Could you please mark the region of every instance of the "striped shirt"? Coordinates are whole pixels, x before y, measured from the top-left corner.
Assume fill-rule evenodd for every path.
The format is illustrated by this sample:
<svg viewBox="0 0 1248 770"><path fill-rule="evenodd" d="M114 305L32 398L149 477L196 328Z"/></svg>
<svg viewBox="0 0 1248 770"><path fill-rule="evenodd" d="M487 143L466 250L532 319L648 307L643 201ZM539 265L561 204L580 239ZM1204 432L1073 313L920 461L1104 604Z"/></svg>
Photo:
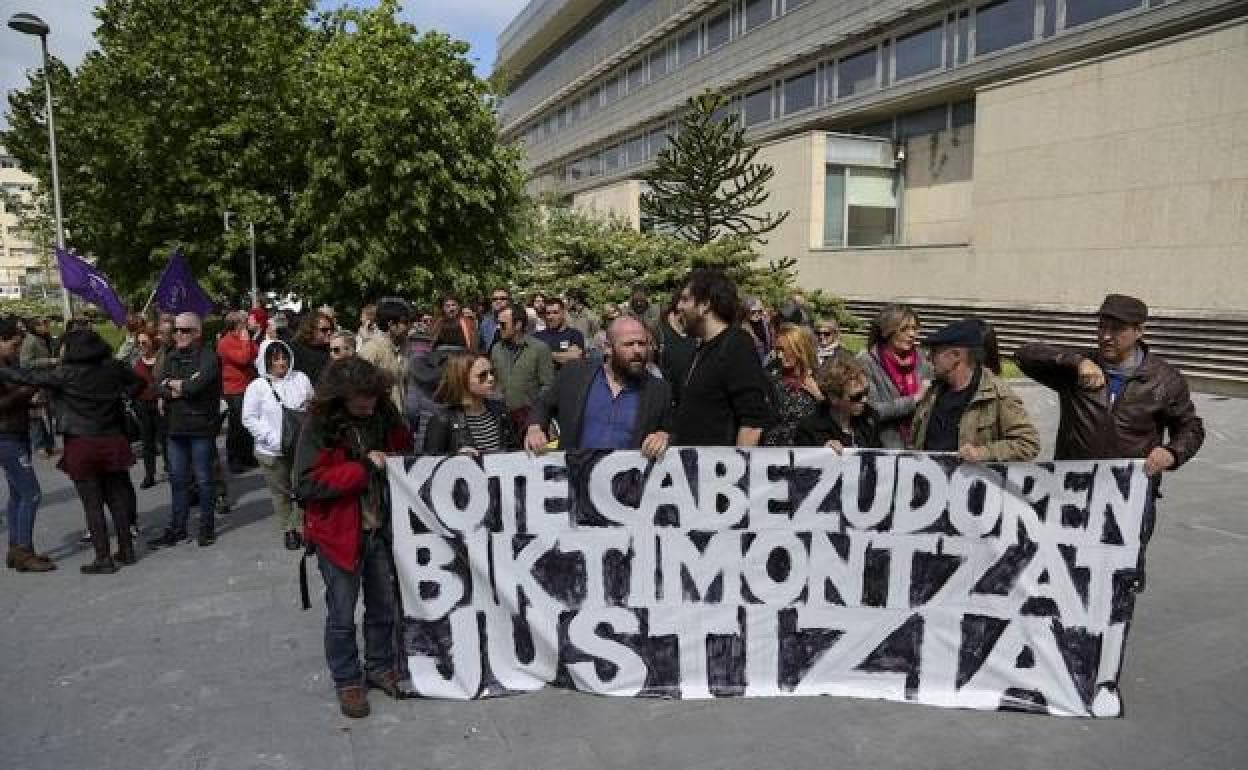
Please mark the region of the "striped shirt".
<svg viewBox="0 0 1248 770"><path fill-rule="evenodd" d="M489 409L477 415L465 414L465 420L473 441L474 447L480 452L487 452L498 451L502 449L500 429L497 421Z"/></svg>

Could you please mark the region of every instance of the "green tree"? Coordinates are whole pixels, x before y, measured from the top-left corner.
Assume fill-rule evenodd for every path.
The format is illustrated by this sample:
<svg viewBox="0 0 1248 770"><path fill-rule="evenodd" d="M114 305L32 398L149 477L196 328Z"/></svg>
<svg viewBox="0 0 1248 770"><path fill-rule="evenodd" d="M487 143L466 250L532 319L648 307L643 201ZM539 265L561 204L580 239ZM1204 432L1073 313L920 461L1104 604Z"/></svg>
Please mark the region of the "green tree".
<svg viewBox="0 0 1248 770"><path fill-rule="evenodd" d="M395 0L383 0L374 10L341 10L326 17L318 31L302 97L309 176L299 197L295 223L305 258L297 275L299 283L328 298L344 292L396 291L419 297L444 289L474 289L473 281L456 279L479 274L492 263L514 255L513 235L521 220L524 198L517 150L500 144L486 84L476 77L465 55L469 46L434 31L417 37L415 28L398 20Z"/></svg>
<svg viewBox="0 0 1248 770"><path fill-rule="evenodd" d="M759 209L770 197L765 187L775 174L771 165L754 162L759 148L747 144L744 137L745 130L736 114L720 115L727 99L717 92L706 92L689 99L677 133L657 156L656 166L642 176L650 190L641 196L641 212L662 229L667 229L696 244L707 244L724 235L762 241L761 236L775 229L787 218L789 212L760 214Z"/></svg>
<svg viewBox="0 0 1248 770"><path fill-rule="evenodd" d="M221 214L227 209L255 222L265 285L289 274L299 255L286 233L302 173L293 86L312 32L306 24L313 0L189 0L172 4L157 0L109 0L96 10L98 47L72 75L58 61L52 69L67 227L78 250L95 255L100 265L136 300L145 297L174 245L181 245L196 274L209 290L236 295L247 282L245 233L224 234ZM47 185L47 147L41 73L31 78L30 89L10 94L10 131L3 137L15 155Z"/></svg>
<svg viewBox="0 0 1248 770"><path fill-rule="evenodd" d="M72 74L58 61L51 66L60 150L62 190L71 245L96 259L135 304L145 300L174 245L181 245L201 284L221 298L241 297L248 282L246 226L223 232L223 211L234 211L236 223L255 222L260 287L350 304L385 293L433 291L442 276L478 276L480 265L512 255L510 237L523 194L516 153L499 144L487 89L464 56L467 46L435 33L418 37L413 27L397 21L398 3L384 0L371 10L346 10L315 17L315 0L106 0L98 10L98 46ZM24 166L49 183L42 72L9 98L10 129L0 137Z"/></svg>
<svg viewBox="0 0 1248 770"><path fill-rule="evenodd" d="M591 306L601 308L606 302L625 302L635 284L645 286L662 305L674 295L693 267L713 267L723 270L738 286L741 294L757 296L774 307L797 291L797 278L791 258L763 264L748 238L724 238L701 246L669 234L635 231L628 223L612 217L602 218L571 209L548 209L544 217L534 223L509 282L520 290L540 290L562 294L574 289L585 292ZM848 313L840 300L822 291L804 291L807 301L818 315L835 315L846 329L856 328L858 322Z"/></svg>

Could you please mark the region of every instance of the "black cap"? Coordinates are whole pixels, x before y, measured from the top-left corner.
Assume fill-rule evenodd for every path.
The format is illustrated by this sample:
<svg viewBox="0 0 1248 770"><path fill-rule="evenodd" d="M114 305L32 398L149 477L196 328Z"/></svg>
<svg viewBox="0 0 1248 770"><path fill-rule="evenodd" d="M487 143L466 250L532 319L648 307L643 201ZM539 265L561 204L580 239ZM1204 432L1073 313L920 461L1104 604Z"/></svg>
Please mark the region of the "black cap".
<svg viewBox="0 0 1248 770"><path fill-rule="evenodd" d="M970 319L965 319L950 323L928 337L925 343L930 347L953 347L982 348L984 341L984 326L981 321Z"/></svg>
<svg viewBox="0 0 1248 770"><path fill-rule="evenodd" d="M1148 312L1147 306L1143 301L1127 295L1117 294L1109 294L1105 298L1098 312L1098 316L1113 318L1128 324L1137 325L1143 324L1147 320Z"/></svg>

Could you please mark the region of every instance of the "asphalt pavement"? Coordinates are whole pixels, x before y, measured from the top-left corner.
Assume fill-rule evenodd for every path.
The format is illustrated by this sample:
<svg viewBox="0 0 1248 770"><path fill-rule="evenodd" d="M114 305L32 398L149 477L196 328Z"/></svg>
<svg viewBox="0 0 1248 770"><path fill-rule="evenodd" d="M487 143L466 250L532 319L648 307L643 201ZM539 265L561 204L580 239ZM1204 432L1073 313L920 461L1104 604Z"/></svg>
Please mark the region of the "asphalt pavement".
<svg viewBox="0 0 1248 770"><path fill-rule="evenodd" d="M259 472L232 479L235 512L221 520L217 545L140 551L140 563L111 576L84 576L77 570L91 555L78 541L84 529L80 504L68 480L45 459L35 460L44 492L36 529L36 547L53 555L61 569L45 575L0 571L0 770L182 768L236 770L255 768L532 768L546 770L593 768L955 768L1168 769L1248 768L1248 402L1200 395L1195 400L1209 432L1205 447L1189 465L1168 477L1149 556L1148 590L1138 599L1122 679L1125 718L1096 720L954 710L865 700L829 698L730 699L705 701L605 698L555 690L481 702L393 701L372 692L372 717L347 720L338 711L322 653L323 608L318 597L311 612L298 609L297 556L283 549ZM1031 385L1020 389L1051 453L1057 403L1047 391ZM148 537L167 522L169 488L166 483L139 493L140 519Z"/></svg>

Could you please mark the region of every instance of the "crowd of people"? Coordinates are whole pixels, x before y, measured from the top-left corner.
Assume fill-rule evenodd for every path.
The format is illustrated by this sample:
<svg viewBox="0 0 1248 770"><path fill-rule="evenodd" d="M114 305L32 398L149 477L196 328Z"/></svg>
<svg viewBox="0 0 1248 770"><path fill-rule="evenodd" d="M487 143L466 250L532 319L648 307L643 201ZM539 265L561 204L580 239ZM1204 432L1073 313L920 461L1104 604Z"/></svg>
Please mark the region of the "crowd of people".
<svg viewBox="0 0 1248 770"><path fill-rule="evenodd" d="M147 545L172 548L190 539L191 510L199 508L196 542L203 548L216 543L216 519L229 508L228 478L260 468L271 497L275 523L286 549L315 551L326 595L325 651L343 713L356 718L368 714L367 689L402 695L396 652L397 597L391 559L385 473L387 455L631 448L655 458L672 446L799 446L904 449L957 454L965 462L1029 461L1039 454L1040 436L1002 370L995 332L984 320L962 319L921 338L919 315L904 304L887 305L871 323L864 348L853 354L843 345L837 319L816 317L798 295L771 309L714 269L696 269L662 307L640 287L623 303L592 310L583 295L536 292L521 302L502 286L477 305L447 295L432 314L418 313L406 300L386 297L363 308L354 324L326 305L299 314L256 307L227 313L217 339L206 339L202 319L190 313L130 321L124 343L114 353L96 331L73 324L59 341L49 338L47 320L0 319L0 460L8 481L8 567L25 572L50 571L57 564L34 548L31 534L40 495L31 451L56 456L80 497L95 558L82 572L104 574L137 562L137 505L130 473L139 446L144 490L169 480L170 520ZM1182 376L1142 340L1148 309L1139 299L1114 294L1100 306L1096 349L1068 350L1041 343L1025 344L1016 355L1022 372L1060 394L1056 460L1140 457L1153 478L1191 459L1205 435ZM365 655L360 661L354 617L362 594ZM50 418L64 438L60 450L53 444Z"/></svg>

